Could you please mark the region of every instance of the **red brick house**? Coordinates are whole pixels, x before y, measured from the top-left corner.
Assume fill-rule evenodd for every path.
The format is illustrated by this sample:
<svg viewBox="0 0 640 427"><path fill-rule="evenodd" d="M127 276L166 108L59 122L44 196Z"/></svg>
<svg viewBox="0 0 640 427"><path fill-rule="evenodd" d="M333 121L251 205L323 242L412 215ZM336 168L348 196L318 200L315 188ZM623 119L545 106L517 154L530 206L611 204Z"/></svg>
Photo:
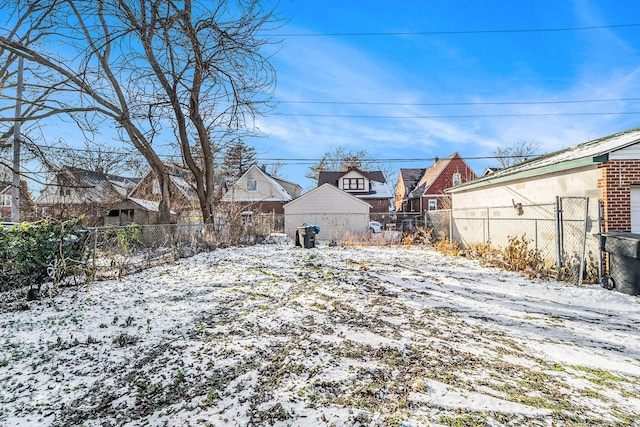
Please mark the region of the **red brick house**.
<svg viewBox="0 0 640 427"><path fill-rule="evenodd" d="M405 181L401 170L399 185L402 181L402 188L398 188L396 194L396 206L400 207L399 212L414 213L451 208L450 196L445 193L446 189L457 186L469 181L476 179L476 174L457 152L443 159L436 158L432 166L425 169L414 169L404 173L407 178ZM423 171L418 181L409 189L408 183L412 183L418 171Z"/></svg>
<svg viewBox="0 0 640 427"><path fill-rule="evenodd" d="M0 221L11 222L12 200L11 194L12 192L12 183L8 182L0 181ZM21 221L29 220L33 214L34 206L26 181L20 181L20 213Z"/></svg>

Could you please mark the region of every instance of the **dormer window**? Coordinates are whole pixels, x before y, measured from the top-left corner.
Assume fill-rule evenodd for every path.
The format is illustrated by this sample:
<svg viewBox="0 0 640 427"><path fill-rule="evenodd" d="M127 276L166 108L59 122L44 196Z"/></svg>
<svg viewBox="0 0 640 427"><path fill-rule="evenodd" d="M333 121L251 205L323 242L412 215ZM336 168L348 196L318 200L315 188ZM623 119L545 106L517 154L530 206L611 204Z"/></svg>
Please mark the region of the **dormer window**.
<svg viewBox="0 0 640 427"><path fill-rule="evenodd" d="M343 190L359 190L364 191L365 189L365 185L364 178L343 178Z"/></svg>
<svg viewBox="0 0 640 427"><path fill-rule="evenodd" d="M452 178L453 186L456 186L461 184L461 174L456 172L457 173L454 173Z"/></svg>

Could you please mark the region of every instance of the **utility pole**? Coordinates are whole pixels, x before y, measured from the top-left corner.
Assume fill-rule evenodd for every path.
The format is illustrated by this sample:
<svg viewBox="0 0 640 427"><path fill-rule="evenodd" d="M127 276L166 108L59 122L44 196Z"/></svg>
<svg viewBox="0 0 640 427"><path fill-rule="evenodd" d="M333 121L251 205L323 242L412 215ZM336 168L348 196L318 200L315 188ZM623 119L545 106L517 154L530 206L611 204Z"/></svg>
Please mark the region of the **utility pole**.
<svg viewBox="0 0 640 427"><path fill-rule="evenodd" d="M16 223L20 222L20 144L21 122L22 87L23 85L23 58L19 56L16 95L15 116L13 146L13 173L11 197L11 221Z"/></svg>

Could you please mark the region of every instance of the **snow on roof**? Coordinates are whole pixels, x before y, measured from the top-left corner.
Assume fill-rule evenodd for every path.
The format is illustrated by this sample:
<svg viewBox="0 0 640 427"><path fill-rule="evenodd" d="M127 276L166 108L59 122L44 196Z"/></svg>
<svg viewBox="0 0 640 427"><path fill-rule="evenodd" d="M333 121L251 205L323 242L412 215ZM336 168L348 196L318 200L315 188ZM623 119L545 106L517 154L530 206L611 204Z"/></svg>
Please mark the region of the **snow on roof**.
<svg viewBox="0 0 640 427"><path fill-rule="evenodd" d="M640 142L640 128L636 128L602 138L576 145L523 162L505 169L498 170L484 177L465 183L449 190L453 192L473 184L478 184L486 181L490 182L495 179L543 168L584 159L595 158L617 151Z"/></svg>
<svg viewBox="0 0 640 427"><path fill-rule="evenodd" d="M159 202L130 197L129 200L130 200L136 203L149 211L158 212L159 210Z"/></svg>
<svg viewBox="0 0 640 427"><path fill-rule="evenodd" d="M380 182L371 180L370 183L370 188L371 192L367 194L352 193L357 197L364 199L373 199L390 198L392 197L392 193L389 187L386 182Z"/></svg>
<svg viewBox="0 0 640 427"><path fill-rule="evenodd" d="M171 181L188 200L197 200L197 195L190 183L187 180L180 176L172 174L169 175Z"/></svg>

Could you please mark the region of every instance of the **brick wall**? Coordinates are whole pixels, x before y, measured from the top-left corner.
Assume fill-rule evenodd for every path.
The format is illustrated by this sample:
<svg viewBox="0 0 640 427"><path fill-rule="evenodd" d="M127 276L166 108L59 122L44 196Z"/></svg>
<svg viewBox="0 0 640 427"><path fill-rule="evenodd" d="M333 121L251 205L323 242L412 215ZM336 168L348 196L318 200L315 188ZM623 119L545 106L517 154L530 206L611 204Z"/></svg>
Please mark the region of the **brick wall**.
<svg viewBox="0 0 640 427"><path fill-rule="evenodd" d="M371 205L370 213L376 213L389 214L389 199L361 199Z"/></svg>
<svg viewBox="0 0 640 427"><path fill-rule="evenodd" d="M618 231L627 232L631 231L631 210L630 206L631 192L630 186L635 185L640 185L640 161L632 160L624 161L611 161L603 163L598 166L602 171L602 176L598 181L598 186L603 192L604 217L605 219L605 231Z"/></svg>
<svg viewBox="0 0 640 427"><path fill-rule="evenodd" d="M284 202L274 201L264 201L260 202L236 202L236 205L242 210L264 213L284 214L284 207L283 209Z"/></svg>

